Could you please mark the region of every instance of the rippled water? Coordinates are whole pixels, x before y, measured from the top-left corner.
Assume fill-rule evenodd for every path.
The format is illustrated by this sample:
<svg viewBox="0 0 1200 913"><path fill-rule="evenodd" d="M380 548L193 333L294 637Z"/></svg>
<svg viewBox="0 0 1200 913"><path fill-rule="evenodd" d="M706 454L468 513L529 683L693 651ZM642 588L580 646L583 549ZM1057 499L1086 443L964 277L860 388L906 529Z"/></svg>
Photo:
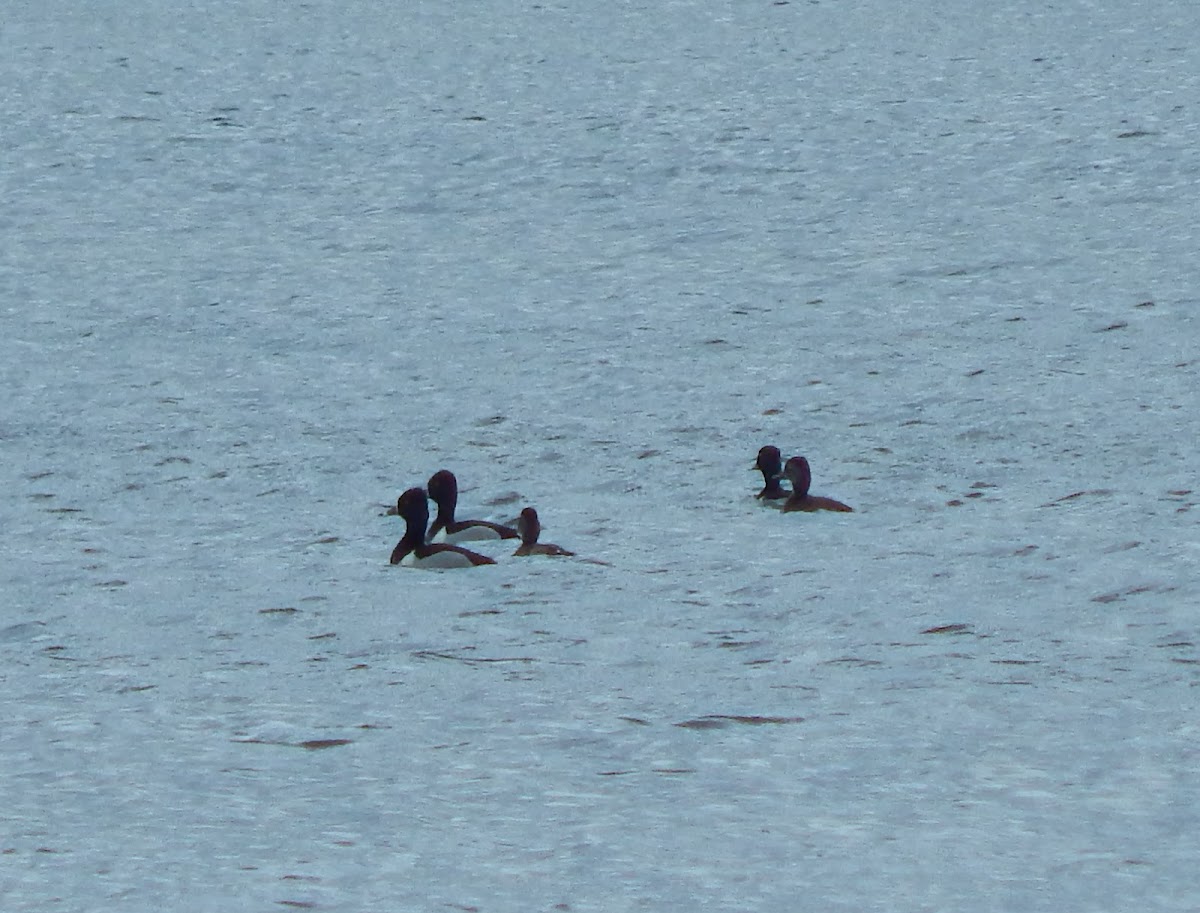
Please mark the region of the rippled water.
<svg viewBox="0 0 1200 913"><path fill-rule="evenodd" d="M1172 3L965 6L867 3L335 4L318 1L286 10L258 2L177 9L137 2L84 17L68 3L17 7L0 31L2 206L0 213L2 588L0 894L4 910L788 910L1192 909L1196 906L1198 645L1195 465L1200 60L1190 43L1200 12ZM443 465L459 473L462 513L505 519L534 503L550 540L593 560L509 560L468 572L414 572L386 564L401 527L385 506ZM750 464L764 442L810 457L816 491L854 504L856 514L782 514L758 507Z"/></svg>

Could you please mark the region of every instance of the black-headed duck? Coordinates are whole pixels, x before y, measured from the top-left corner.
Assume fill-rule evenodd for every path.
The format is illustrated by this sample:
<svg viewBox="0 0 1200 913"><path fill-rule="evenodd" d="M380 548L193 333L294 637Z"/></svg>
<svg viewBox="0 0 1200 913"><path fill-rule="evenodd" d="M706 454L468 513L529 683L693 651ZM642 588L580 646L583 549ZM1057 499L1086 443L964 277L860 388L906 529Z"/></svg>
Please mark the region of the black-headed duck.
<svg viewBox="0 0 1200 913"><path fill-rule="evenodd" d="M518 531L509 526L482 520L455 520L458 491L457 479L451 471L442 469L432 475L427 483L428 497L438 504L438 513L429 530L429 536L431 540L441 532L443 541L450 543L464 541L495 539L513 539L518 537Z"/></svg>
<svg viewBox="0 0 1200 913"><path fill-rule="evenodd" d="M791 492L781 486L780 481L783 476L783 467L781 453L777 447L768 444L759 450L755 464L750 468L762 472L765 487L755 497L768 503L788 498Z"/></svg>
<svg viewBox="0 0 1200 913"><path fill-rule="evenodd" d="M410 567L429 568L456 568L495 564L494 559L462 547L444 543L430 544L426 542L426 529L428 522L428 500L424 489L416 487L407 490L398 498L396 511L406 522L406 532L391 554L390 561L392 565L403 564Z"/></svg>

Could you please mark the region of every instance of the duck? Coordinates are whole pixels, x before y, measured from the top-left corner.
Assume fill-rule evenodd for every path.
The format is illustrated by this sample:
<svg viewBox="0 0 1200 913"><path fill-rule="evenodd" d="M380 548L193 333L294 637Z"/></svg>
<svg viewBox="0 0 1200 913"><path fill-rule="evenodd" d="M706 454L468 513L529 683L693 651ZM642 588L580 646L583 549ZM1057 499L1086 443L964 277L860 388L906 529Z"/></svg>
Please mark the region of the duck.
<svg viewBox="0 0 1200 913"><path fill-rule="evenodd" d="M424 489L415 487L406 490L398 499L395 512L406 521L406 532L390 555L390 564L395 565L403 563L408 567L431 568L461 568L495 564L495 560L487 556L456 545L439 543L430 545L426 540L426 530L429 514L428 497Z"/></svg>
<svg viewBox="0 0 1200 913"><path fill-rule="evenodd" d="M510 526L482 520L456 520L454 516L457 502L458 490L457 479L453 472L443 469L434 473L427 482L428 497L438 504L438 513L429 530L430 541L440 533L444 542L452 543L456 542L518 538L519 532Z"/></svg>
<svg viewBox="0 0 1200 913"><path fill-rule="evenodd" d="M762 500L767 504L788 498L792 493L780 485L780 480L783 476L783 466L781 453L778 447L768 445L760 448L755 462L751 469L762 472L764 483L764 488L755 497Z"/></svg>
<svg viewBox="0 0 1200 913"><path fill-rule="evenodd" d="M784 468L784 474L791 483L793 490L781 509L785 512L799 511L812 512L823 510L842 512L853 512L853 508L839 501L829 498L810 495L811 471L807 458L800 456L795 456L788 459Z"/></svg>
<svg viewBox="0 0 1200 913"><path fill-rule="evenodd" d="M543 555L548 556L574 556L575 553L554 544L544 543L538 543L541 527L537 512L533 507L529 506L522 509L517 525L522 543L513 554L519 556Z"/></svg>

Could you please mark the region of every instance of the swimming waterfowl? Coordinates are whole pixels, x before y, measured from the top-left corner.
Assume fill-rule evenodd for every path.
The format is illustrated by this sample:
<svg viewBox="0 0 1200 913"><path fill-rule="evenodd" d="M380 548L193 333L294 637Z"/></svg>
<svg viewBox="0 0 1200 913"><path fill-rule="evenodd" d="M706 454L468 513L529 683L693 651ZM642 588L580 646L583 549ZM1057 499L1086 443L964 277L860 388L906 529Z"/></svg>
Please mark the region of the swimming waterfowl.
<svg viewBox="0 0 1200 913"><path fill-rule="evenodd" d="M424 490L418 487L407 489L398 499L396 512L406 521L406 532L391 554L390 563L394 565L403 563L407 566L425 568L455 568L470 567L496 563L492 558L459 546L447 544L430 544L426 542L426 529L428 522L428 499Z"/></svg>
<svg viewBox="0 0 1200 913"><path fill-rule="evenodd" d="M518 537L518 531L509 526L482 520L455 520L455 514L458 492L457 479L451 471L442 469L432 475L427 483L428 497L438 504L438 513L429 530L430 541L441 532L443 541L450 542L496 539L513 539Z"/></svg>
<svg viewBox="0 0 1200 913"><path fill-rule="evenodd" d="M765 487L755 497L768 502L789 498L791 492L781 486L780 480L783 476L783 469L781 453L777 447L769 445L760 448L755 464L750 468L762 472Z"/></svg>
<svg viewBox="0 0 1200 913"><path fill-rule="evenodd" d="M576 553L564 549L557 545L546 543L537 543L541 530L540 523L536 510L532 507L526 507L521 512L517 525L522 542L515 552L514 556L544 555L549 556L572 556Z"/></svg>
<svg viewBox="0 0 1200 913"><path fill-rule="evenodd" d="M784 475L792 484L793 491L782 507L783 512L796 511L812 512L822 510L841 512L853 512L852 508L842 502L829 498L810 495L811 471L807 458L801 456L788 458L784 468Z"/></svg>

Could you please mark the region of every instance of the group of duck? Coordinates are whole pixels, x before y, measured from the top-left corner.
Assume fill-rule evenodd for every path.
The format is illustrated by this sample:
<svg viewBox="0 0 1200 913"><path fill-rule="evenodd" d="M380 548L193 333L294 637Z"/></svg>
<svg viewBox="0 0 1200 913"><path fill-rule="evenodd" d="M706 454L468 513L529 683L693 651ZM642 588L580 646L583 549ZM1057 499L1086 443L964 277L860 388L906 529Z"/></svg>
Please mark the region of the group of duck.
<svg viewBox="0 0 1200 913"><path fill-rule="evenodd" d="M524 507L514 527L483 520L460 520L455 517L458 493L457 477L450 471L443 468L432 475L424 488L414 486L401 494L393 511L407 523L405 533L391 554L390 563L414 567L445 568L478 566L497 563L493 558L456 544L463 541L520 539L521 543L512 555L519 557L536 555L553 556L570 556L575 554L553 544L538 542L541 528L537 512L532 506ZM438 511L433 524L429 524L429 499L437 503Z"/></svg>
<svg viewBox="0 0 1200 913"><path fill-rule="evenodd" d="M541 527L537 511L531 506L524 507L514 526L483 520L460 520L455 517L458 494L457 478L450 470L442 469L431 475L424 488L414 486L401 494L391 513L398 514L406 523L405 533L392 552L389 563L415 567L446 568L496 564L493 558L456 544L463 541L520 539L520 544L513 553L514 557L534 556L574 556L572 552L553 544L538 542ZM784 462L779 448L769 445L761 448L752 468L762 473L765 487L755 497L785 512L825 510L839 512L852 512L852 507L834 499L810 494L811 469L805 456L793 456ZM431 526L429 522L429 500L437 504L438 512ZM790 490L782 485L784 478L791 484Z"/></svg>
<svg viewBox="0 0 1200 913"><path fill-rule="evenodd" d="M821 510L840 512L853 512L852 508L838 500L809 494L811 470L807 459L803 456L793 456L783 463L781 452L776 446L767 445L759 450L755 464L751 468L762 472L765 487L755 496L771 506L777 506L784 512L798 511L813 512ZM780 481L785 478L791 483L791 491L784 487Z"/></svg>

